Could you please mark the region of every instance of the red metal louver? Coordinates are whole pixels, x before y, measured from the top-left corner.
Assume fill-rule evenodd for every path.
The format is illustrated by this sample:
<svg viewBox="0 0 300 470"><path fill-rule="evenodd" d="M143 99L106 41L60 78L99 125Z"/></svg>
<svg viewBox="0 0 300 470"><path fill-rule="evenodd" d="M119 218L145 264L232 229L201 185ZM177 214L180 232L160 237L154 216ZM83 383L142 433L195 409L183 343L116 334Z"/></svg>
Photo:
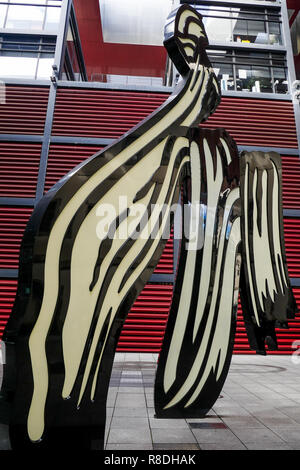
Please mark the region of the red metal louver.
<svg viewBox="0 0 300 470"><path fill-rule="evenodd" d="M4 329L10 315L14 302L16 294L17 288L17 280L3 279L0 282L0 339L1 339Z"/></svg>
<svg viewBox="0 0 300 470"><path fill-rule="evenodd" d="M283 203L283 207L287 209L300 209L300 159L298 155L290 155L288 156L282 156L282 170L283 174L282 183Z"/></svg>
<svg viewBox="0 0 300 470"><path fill-rule="evenodd" d="M83 145L51 144L49 151L45 187L45 192L49 190L54 184L70 171L74 169L77 165L85 160L101 149L101 147L97 146Z"/></svg>
<svg viewBox="0 0 300 470"><path fill-rule="evenodd" d="M163 252L158 264L157 265L154 271L155 274L173 274L174 270L174 264L173 266L174 260L173 258L174 254L174 236L173 227L170 234L170 237L166 244Z"/></svg>
<svg viewBox="0 0 300 470"><path fill-rule="evenodd" d="M36 193L36 189L40 160L41 144L31 143L9 142L0 142L0 197L9 197L34 198Z"/></svg>
<svg viewBox="0 0 300 470"><path fill-rule="evenodd" d="M118 344L117 351L138 352L159 352L161 348L173 293L173 285L147 284L132 307L128 315L121 333Z"/></svg>
<svg viewBox="0 0 300 470"><path fill-rule="evenodd" d="M153 111L165 101L169 95L165 93L155 93L86 89L66 89L60 88L58 92L54 118L53 135L71 135L107 138L117 138L130 129ZM203 127L225 127L239 145L245 145L266 146L288 148L297 148L297 139L293 107L291 101L253 99L223 97L220 105L212 117L205 123ZM281 116L278 120L274 121L274 116Z"/></svg>
<svg viewBox="0 0 300 470"><path fill-rule="evenodd" d="M290 277L300 277L300 242L299 244L300 236L300 219L292 218L284 218L284 228L285 242L287 261L288 269Z"/></svg>
<svg viewBox="0 0 300 470"><path fill-rule="evenodd" d="M9 207L0 207L0 269L18 269L19 261L19 254L20 246L25 228L33 209L25 207Z"/></svg>
<svg viewBox="0 0 300 470"><path fill-rule="evenodd" d="M297 313L295 319L288 321L289 329L276 329L276 332L278 344L278 351L269 351L266 353L274 355L276 354L285 355L289 355L293 354L297 345L293 342L298 341L300 347L300 313ZM256 354L256 352L251 350L250 349L246 332L243 319L241 306L239 305L238 310L236 334L234 348L234 354ZM298 307L300 309L300 288L294 288L293 290Z"/></svg>
<svg viewBox="0 0 300 470"><path fill-rule="evenodd" d="M204 124L204 127L224 127L236 141L238 145L246 145L291 148L297 148L298 146L293 106L291 101L265 100L259 99L235 98L223 97L220 105L214 115L209 118L208 122Z"/></svg>
<svg viewBox="0 0 300 470"><path fill-rule="evenodd" d="M5 90L5 103L0 105L0 134L27 134L42 135L44 132L44 125L46 116L49 91L49 87L25 86L20 86L6 85Z"/></svg>

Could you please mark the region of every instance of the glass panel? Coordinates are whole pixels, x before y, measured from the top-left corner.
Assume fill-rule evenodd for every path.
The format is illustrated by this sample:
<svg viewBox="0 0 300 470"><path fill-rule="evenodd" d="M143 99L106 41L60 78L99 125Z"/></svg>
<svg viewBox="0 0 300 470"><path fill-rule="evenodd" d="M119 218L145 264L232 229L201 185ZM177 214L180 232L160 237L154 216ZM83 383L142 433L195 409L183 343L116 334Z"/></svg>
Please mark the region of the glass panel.
<svg viewBox="0 0 300 470"><path fill-rule="evenodd" d="M250 6L245 9L210 6L203 8L197 10L203 15L203 20L209 40L212 41L228 41L263 44L281 44L281 35L278 15L269 15L270 26L269 30L270 34L267 33L267 23L264 10L254 10L253 13L249 12Z"/></svg>
<svg viewBox="0 0 300 470"><path fill-rule="evenodd" d="M0 77L15 77L29 79L34 79L36 74L37 58L21 57L15 58L17 57L8 57L0 56Z"/></svg>
<svg viewBox="0 0 300 470"><path fill-rule="evenodd" d="M2 46L0 50L0 56L23 57L21 56L28 57L36 57L39 50L40 38L38 37L31 36L7 35L3 35L1 39L2 39Z"/></svg>
<svg viewBox="0 0 300 470"><path fill-rule="evenodd" d="M286 70L282 68L274 68L273 70L274 80L274 84L275 92L277 93L284 94L288 93L288 82L286 78Z"/></svg>
<svg viewBox="0 0 300 470"><path fill-rule="evenodd" d="M57 32L59 24L61 11L60 4L58 7L58 2L52 1L48 1L48 6L46 10L46 16L45 21L44 30L52 32ZM51 6L51 5L55 5L56 6Z"/></svg>
<svg viewBox="0 0 300 470"><path fill-rule="evenodd" d="M273 22L269 22L269 29L270 35L269 33L270 44L275 45L281 45L282 43L281 35L280 24L278 23Z"/></svg>
<svg viewBox="0 0 300 470"><path fill-rule="evenodd" d="M266 32L266 27L264 21L254 21L239 19L236 23L235 27L233 31L233 37L235 42L253 43L264 44L268 43L268 36ZM242 12L241 15L242 17L246 17Z"/></svg>
<svg viewBox="0 0 300 470"><path fill-rule="evenodd" d="M99 0L100 8L103 37L105 42L116 43L158 45L163 45L163 33L166 19L172 8L172 0L128 0L124 1L116 0Z"/></svg>
<svg viewBox="0 0 300 470"><path fill-rule="evenodd" d="M7 6L5 5L0 5L0 28L3 28L4 26L4 24L6 16L7 10Z"/></svg>
<svg viewBox="0 0 300 470"><path fill-rule="evenodd" d="M196 9L203 17L203 23L205 27L206 32L210 41L222 42L223 41L232 41L232 34L233 26L231 16L230 8L213 6L209 7L209 6L205 9Z"/></svg>
<svg viewBox="0 0 300 470"><path fill-rule="evenodd" d="M221 88L222 91L233 90L235 89L234 84L233 72L233 68L232 64L216 63L218 62L212 64L216 75L220 84Z"/></svg>
<svg viewBox="0 0 300 470"><path fill-rule="evenodd" d="M236 79L237 81L237 90L249 92L258 92L272 93L273 91L270 67L265 67L246 65L236 65L237 75Z"/></svg>
<svg viewBox="0 0 300 470"><path fill-rule="evenodd" d="M39 30L43 28L44 19L45 15L45 7L30 5L9 5L8 10L7 20L4 28L13 29ZM14 0L14 3L22 3L37 4L41 5L46 3L45 0L24 0Z"/></svg>
<svg viewBox="0 0 300 470"><path fill-rule="evenodd" d="M69 27L67 37L67 50L69 55L70 63L70 64L76 80L79 79L75 77L79 77L81 73L80 70L80 66L78 60L76 45L76 43L74 39L74 37L71 26L69 24Z"/></svg>
<svg viewBox="0 0 300 470"><path fill-rule="evenodd" d="M52 74L52 67L54 59L53 57L51 58L47 58L41 57L38 62L37 73L36 78L39 79L50 79L50 77Z"/></svg>

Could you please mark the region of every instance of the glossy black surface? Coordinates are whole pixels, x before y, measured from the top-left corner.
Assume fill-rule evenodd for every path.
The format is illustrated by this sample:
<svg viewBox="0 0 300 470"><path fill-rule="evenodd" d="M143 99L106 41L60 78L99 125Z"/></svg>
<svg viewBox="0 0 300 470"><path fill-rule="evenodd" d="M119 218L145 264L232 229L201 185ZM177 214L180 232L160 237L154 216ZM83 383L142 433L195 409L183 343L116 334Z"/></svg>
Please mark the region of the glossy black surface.
<svg viewBox="0 0 300 470"><path fill-rule="evenodd" d="M120 263L134 242L130 239L126 240L115 256L107 272L100 291L75 384L69 399L62 399L61 393L65 374L62 339L62 335L70 294L70 279L71 255L75 238L88 214L107 191L115 185L117 190L118 181L166 138L159 168L150 178L155 187L150 203L155 204L168 167L170 156L177 137L189 134L189 127L180 127L180 123L194 110L201 91L205 87L203 99L197 117L197 123L204 120L213 112L220 100L218 90L213 82L214 74L210 71L207 83L201 82L192 102L188 102L182 114L176 117L169 126L162 126L156 137L144 145L138 153L134 154L99 185L96 185L72 216L61 246L56 247L59 251L59 288L56 306L49 323L45 346L49 379L44 415L44 430L41 438L32 443L28 434L28 416L35 387L32 360L29 349L29 340L41 312L45 283L44 274L48 242L57 220L74 196L93 175L113 159L117 159L120 153L162 121L196 82L191 83L194 72L187 66L185 75L173 94L159 109L113 144L84 162L58 182L42 199L35 209L25 231L21 248L18 290L14 307L3 337L7 350L2 396L10 410L10 441L13 449L44 449L55 448L84 449L103 448L106 414L106 400L114 354L125 318L133 303L149 279L163 251L167 239L161 239L150 261L120 302L116 316L110 328L107 341L103 343L111 313L107 312L107 321L102 329L87 386L79 407L77 402L87 357L105 292ZM180 168L181 159L187 154L184 147L176 156L166 200L171 196L171 202L177 202L182 181L186 174L187 164ZM93 290L103 260L110 248L110 240L102 240L94 265L93 275L89 289ZM97 394L92 402L88 395L101 352L103 354L98 375ZM150 238L129 268L133 272L151 247L154 240ZM137 182L136 200L140 198L148 189L139 187ZM186 64L184 54L179 49L177 63ZM177 15L190 10L183 5ZM198 45L196 59L203 48ZM129 273L123 272L124 283ZM198 23L202 24L198 14Z"/></svg>
<svg viewBox="0 0 300 470"><path fill-rule="evenodd" d="M244 199L239 197L239 182L240 173L237 147L225 130L198 129L198 125L213 113L220 101L220 92L205 52L207 41L201 18L191 7L184 5L177 12L173 33L166 36L165 46L183 78L169 99L157 110L114 143L78 166L58 183L44 196L35 209L26 229L21 248L18 290L14 307L3 337L7 352L1 400L9 410L10 436L12 449L103 449L107 395L115 351L125 319L133 303L149 279L159 260L167 239L161 238L156 246L151 236L129 261L127 269L121 272L120 283L113 295L118 295L153 247L151 259L120 299L114 319L109 327L112 310L107 311L105 321L99 336L86 387L78 408L77 404L90 351L102 306L120 264L137 242L131 238L126 239L114 254L100 287L75 382L68 399L62 399L62 390L66 372L62 336L71 295L71 277L74 243L89 215L108 191L113 190L122 197L119 186L124 176L128 174L141 162L146 162L148 154L161 145L158 165L148 177L147 183L139 184L138 179L131 181L135 191L134 201L140 201L153 186L153 192L145 212L149 214L151 205L156 203L165 182L169 181L164 200L169 206L178 201L182 187L183 203L190 204L194 181L202 181L198 201L206 208L220 160L222 171L221 185L218 189L213 221L211 258L207 266L210 273L208 294L205 299L205 308L196 336L192 339L204 252L200 247L196 254L196 262L192 277L192 297L182 344L178 345L178 361L175 380L166 393L163 383L168 353L172 340L181 296L188 251L183 237L172 305L158 367L155 389L155 409L158 417L202 417L217 399L229 369L234 339L237 302L237 292L242 248L244 265L241 288L246 325L251 345L259 351L263 350L262 342L270 337L273 342L274 321L284 322L296 309L289 284L284 294L272 302L267 298L265 310L259 312L261 323L259 331L253 322L253 305L248 288L249 265L245 252L246 235L251 238L251 230L246 232L245 215L241 209ZM54 311L50 312L44 347L46 351L48 375L47 396L44 411L44 430L40 439L32 442L28 434L28 415L36 385L33 380L35 372L28 342L38 321L47 284L45 274L47 249L57 221L86 183L113 160L118 163L115 169L92 189L72 214L61 243L57 247L59 259L58 273L59 287ZM101 239L91 267L87 291L94 293L106 256L112 251L112 241L108 238ZM206 349L200 357L200 367L193 384L182 399L166 410L166 405L178 392L191 371L199 353L205 330L209 337ZM228 278L237 280L229 293L229 336L223 339L216 334L222 313L219 306ZM217 261L219 250L219 238L227 200L233 192L238 194L230 207L228 223L221 260L221 270L217 271ZM241 191L244 187L245 162L260 168L260 159L248 154L241 159ZM191 146L196 146L199 153L200 173L191 173L191 166L186 157L191 156ZM127 160L119 164L120 154L144 137L139 150L128 155ZM241 222L242 236L236 231L235 251L230 252L230 230ZM206 377L206 367L211 353L217 352L214 370ZM116 229L129 215L127 210L116 214ZM227 251L235 262L230 271L225 270L225 255ZM283 265L286 272L282 225L282 216L280 216L280 231ZM190 406L186 407L187 402L195 392L203 377L205 382ZM184 110L170 121L166 120L182 101ZM191 22L203 32L198 37L188 32ZM213 337L220 337L224 355L218 355L218 344L213 346ZM216 309L212 308L212 290L216 287ZM90 395L94 378L96 382L96 393L92 401ZM207 214L203 221L206 231L211 213L203 211ZM205 158L204 141L209 146L210 158ZM170 170L169 165L174 148L177 152ZM180 27L180 15L186 15L187 21ZM208 166L213 170L213 178L207 176ZM186 44L192 47L192 55L187 54ZM226 143L229 151L226 155L222 141ZM280 174L279 164L274 156L274 161ZM251 197L247 196L251 215ZM168 169L172 176L167 180ZM213 320L208 328L208 318ZM189 99L192 90L195 94ZM147 135L156 137L147 139Z"/></svg>
<svg viewBox="0 0 300 470"><path fill-rule="evenodd" d="M224 313L219 308L220 298L224 293L223 277L235 277L237 286L239 281L240 255L240 244L237 245L236 250L232 255L236 260L232 272L224 272L225 259L227 255L229 235L225 237L223 252L220 247L220 238L227 199L232 190L238 191L239 183L239 164L238 151L235 143L229 135L223 130L196 129L191 136L193 142L197 143L199 150L201 173L191 175L191 180L185 180L183 187L183 204L191 204L191 186L198 178L201 182L201 190L198 201L206 215L203 220L204 243L196 252L196 261L192 278L193 285L190 304L186 306L189 310L182 343L177 345L180 351L176 368L176 376L171 387L166 391L164 387L164 375L170 373L167 363L171 341L177 341L174 332L180 303L184 287L184 277L188 269L187 262L189 240L183 235L173 298L161 352L159 358L155 386L155 412L157 418L177 418L200 417L204 416L217 400L227 375L230 364L234 342L237 310L237 296L234 298L232 289L232 306L229 311L230 333L225 342L226 357L219 378L215 372L218 368L218 359L214 362L215 369L209 372L195 400L191 405L187 405L196 388L203 378L209 356L214 353L214 349L219 348L221 343L213 344L218 322ZM208 162L213 168L213 175L217 173L217 149L221 157L222 177L217 196L218 203L214 212L208 206L209 194L214 181L208 178L208 171L203 144L204 140L208 142L211 155L207 157ZM193 338L193 332L197 313L198 299L201 280L201 274L209 277L209 287L207 293L201 293L205 298L205 304L197 335ZM173 406L165 408L168 403L177 395L181 388L188 379L190 372L195 363L199 362L197 375L190 387L187 386L183 397ZM240 217L240 202L239 197L231 205L226 232L235 220ZM204 258L204 247L210 243L210 238L206 233L209 221L214 227L212 235L213 240L211 256L208 265ZM231 161L229 165L221 142L221 138L227 143L231 156ZM216 307L212 306L212 298L214 289L218 290ZM221 272L216 272L218 255L222 257ZM209 329L209 340L203 347L204 335ZM203 350L200 359L198 353L202 346ZM183 226L187 223L183 220Z"/></svg>
<svg viewBox="0 0 300 470"><path fill-rule="evenodd" d="M287 320L293 318L298 310L289 279L286 258L284 238L282 200L282 168L280 155L274 152L265 153L259 152L243 152L240 159L241 175L241 200L242 212L241 227L243 243L242 247L243 267L241 275L241 301L246 330L249 341L250 347L262 355L266 355L266 345L269 350L278 350L275 328L288 328ZM258 272L265 272L268 250L270 250L272 267L270 271L270 277L274 276L275 285L274 294L269 286L271 280L267 278L264 286L258 286ZM257 232L265 238L266 246L265 254L258 258L254 251L254 227L257 223ZM279 185L277 202L274 198L273 187L277 180ZM262 224L264 213L267 220L267 232L263 233ZM280 245L279 256L275 251L275 240L278 236ZM263 189L262 176L264 172L267 176L267 186ZM259 291L265 289L262 306L259 300ZM258 312L259 326L254 316L254 308ZM254 219L253 214L254 206L257 210L257 220ZM253 285L254 296L251 296L250 284ZM266 203L263 207L263 192L266 199ZM281 262L278 262L277 256L281 257ZM256 187L254 187L254 178L256 178ZM244 207L248 208L247 214ZM247 256L247 244L249 256Z"/></svg>

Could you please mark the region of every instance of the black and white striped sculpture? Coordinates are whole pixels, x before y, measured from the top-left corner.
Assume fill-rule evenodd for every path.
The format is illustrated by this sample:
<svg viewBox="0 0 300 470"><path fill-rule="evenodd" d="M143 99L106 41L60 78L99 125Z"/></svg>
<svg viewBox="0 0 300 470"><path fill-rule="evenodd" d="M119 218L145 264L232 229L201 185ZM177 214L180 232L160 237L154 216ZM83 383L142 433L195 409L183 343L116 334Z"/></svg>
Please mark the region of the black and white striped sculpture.
<svg viewBox="0 0 300 470"><path fill-rule="evenodd" d="M200 130L197 126L212 114L220 101L220 91L205 50L208 43L201 17L191 6L183 5L167 19L165 46L182 77L173 94L160 108L114 143L78 166L51 189L37 205L25 231L20 258L19 286L13 311L5 331L6 359L3 389L10 404L10 440L13 448L103 448L106 414L106 400L114 355L123 323L131 306L149 279L161 255L167 238L164 234L173 216L172 205L178 201L182 184L184 200L190 208L187 220L188 237L183 239L172 306L159 362L155 390L157 416L200 416L214 404L228 371L233 345L235 320L242 256L245 267L245 284L253 281L253 293L244 288L245 305L251 322L253 307L260 301L257 320L270 316L272 321L286 319L286 311L292 312L294 308L286 271L279 202L276 208L278 217L272 228L276 260L280 260L275 282L278 295L256 283L257 272L249 268L254 251L253 240L267 242L263 231L254 239L249 231L254 221L244 222L253 216L253 209L247 206L251 186L261 184L243 175L242 208L240 201L238 152L235 143L224 130ZM257 209L263 223L266 218L261 204ZM271 306L268 311L264 310L264 302ZM283 308L272 308L278 301ZM262 326L254 323L251 331ZM264 175L261 186L265 192Z"/></svg>

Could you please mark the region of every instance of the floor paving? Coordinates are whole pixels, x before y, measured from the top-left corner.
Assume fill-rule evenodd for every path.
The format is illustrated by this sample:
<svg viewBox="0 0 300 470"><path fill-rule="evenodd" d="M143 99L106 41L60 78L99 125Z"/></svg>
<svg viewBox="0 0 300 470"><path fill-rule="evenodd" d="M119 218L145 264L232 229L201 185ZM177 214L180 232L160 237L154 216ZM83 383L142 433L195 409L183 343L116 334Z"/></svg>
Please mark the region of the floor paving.
<svg viewBox="0 0 300 470"><path fill-rule="evenodd" d="M107 417L105 450L265 450L300 450L300 363L292 356L275 356L237 355L233 356L231 367L221 394L213 407L205 417L200 419L155 419L153 389L158 356L154 354L126 353L116 353L107 402ZM9 449L6 426L0 424L0 449Z"/></svg>

